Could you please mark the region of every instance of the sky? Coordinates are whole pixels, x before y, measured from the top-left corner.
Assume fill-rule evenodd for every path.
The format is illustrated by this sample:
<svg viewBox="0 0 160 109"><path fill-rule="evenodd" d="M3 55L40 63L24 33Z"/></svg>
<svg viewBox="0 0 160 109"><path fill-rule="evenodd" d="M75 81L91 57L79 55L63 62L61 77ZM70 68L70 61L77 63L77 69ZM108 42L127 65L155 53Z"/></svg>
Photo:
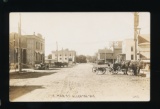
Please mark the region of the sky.
<svg viewBox="0 0 160 109"><path fill-rule="evenodd" d="M46 57L48 55L57 48L56 43L57 41L58 46L58 50L64 49L75 50L78 55L94 55L97 51L98 53L98 49L102 49L108 45L109 41L121 41L125 39L132 38L134 38L134 16L133 12L47 12L49 13L43 12L44 13L39 12L35 13L36 12L24 12L22 13L21 14L21 34L24 35L32 35L35 31L35 35L36 34L40 33L45 39L45 53ZM139 26L137 27L141 28L140 34L150 34L150 13L148 12L139 12ZM18 32L19 13L13 12L11 12L10 15L9 27L10 33L13 32Z"/></svg>

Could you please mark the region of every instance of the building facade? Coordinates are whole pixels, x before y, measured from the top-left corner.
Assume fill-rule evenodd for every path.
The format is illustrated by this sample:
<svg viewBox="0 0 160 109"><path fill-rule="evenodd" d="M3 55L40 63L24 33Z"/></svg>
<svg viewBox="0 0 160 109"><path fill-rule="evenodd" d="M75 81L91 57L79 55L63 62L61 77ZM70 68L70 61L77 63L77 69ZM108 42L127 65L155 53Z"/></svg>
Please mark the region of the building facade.
<svg viewBox="0 0 160 109"><path fill-rule="evenodd" d="M98 60L101 59L103 59L107 61L108 62L114 63L117 58L117 57L121 52L122 54L122 41L114 41L109 44L111 45L110 48L100 49L98 51L98 55L97 53L98 59Z"/></svg>
<svg viewBox="0 0 160 109"><path fill-rule="evenodd" d="M38 35L32 34L34 35L23 35L23 37L26 37L27 41L27 64L32 65L40 63L43 63L45 59L45 39L41 37L43 36L40 34L36 34Z"/></svg>
<svg viewBox="0 0 160 109"><path fill-rule="evenodd" d="M39 34L35 35L35 34L31 35L21 35L21 43L20 41L21 47L21 62L24 66L25 64L28 65L34 65L36 63L44 62L45 50L45 39ZM10 33L10 38L9 36L10 41L9 52L9 60L11 64L17 64L18 66L18 56L19 42L19 38L18 33Z"/></svg>
<svg viewBox="0 0 160 109"><path fill-rule="evenodd" d="M150 61L150 35L148 34L141 34L139 35L138 36L138 51L137 49L138 55L138 59L145 60L147 61L147 59L149 63Z"/></svg>
<svg viewBox="0 0 160 109"><path fill-rule="evenodd" d="M98 51L98 55L97 53L98 58L96 59L100 60L104 59L105 60L108 62L113 62L114 58L113 54L114 54L112 49L105 48L107 49L99 49Z"/></svg>
<svg viewBox="0 0 160 109"><path fill-rule="evenodd" d="M66 50L61 49L63 50L56 51L52 51L52 59L56 61L57 62L64 62L71 63L77 61L75 60L76 56L76 52L73 50L64 49Z"/></svg>
<svg viewBox="0 0 160 109"><path fill-rule="evenodd" d="M48 56L45 56L45 64L47 64L50 68L55 66L55 64L53 64L57 61L56 60L48 58Z"/></svg>
<svg viewBox="0 0 160 109"><path fill-rule="evenodd" d="M15 65L19 66L18 65L18 58L19 44L19 37L18 33L13 33L15 32L11 33L10 32L9 41L9 63ZM21 42L20 40L21 48L21 60L22 64L26 64L27 62L27 41L26 37L21 37Z"/></svg>
<svg viewBox="0 0 160 109"><path fill-rule="evenodd" d="M124 57L123 58L122 60L134 60L135 56L134 57L135 49L134 43L135 45L134 40L135 39L125 39L122 44L122 54L118 55L123 57L120 58Z"/></svg>

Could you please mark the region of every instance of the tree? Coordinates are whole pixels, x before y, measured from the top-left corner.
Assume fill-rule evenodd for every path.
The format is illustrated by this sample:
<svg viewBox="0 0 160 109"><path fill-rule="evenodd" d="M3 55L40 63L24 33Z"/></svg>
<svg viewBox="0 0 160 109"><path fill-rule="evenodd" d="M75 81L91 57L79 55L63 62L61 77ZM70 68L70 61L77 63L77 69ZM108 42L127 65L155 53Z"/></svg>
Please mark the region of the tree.
<svg viewBox="0 0 160 109"><path fill-rule="evenodd" d="M48 57L48 59L52 59L52 54L49 54Z"/></svg>
<svg viewBox="0 0 160 109"><path fill-rule="evenodd" d="M96 56L86 56L86 57L88 61L93 63L94 62L96 61Z"/></svg>
<svg viewBox="0 0 160 109"><path fill-rule="evenodd" d="M87 56L81 55L77 56L76 57L76 62L81 63L86 63L87 62L86 57Z"/></svg>

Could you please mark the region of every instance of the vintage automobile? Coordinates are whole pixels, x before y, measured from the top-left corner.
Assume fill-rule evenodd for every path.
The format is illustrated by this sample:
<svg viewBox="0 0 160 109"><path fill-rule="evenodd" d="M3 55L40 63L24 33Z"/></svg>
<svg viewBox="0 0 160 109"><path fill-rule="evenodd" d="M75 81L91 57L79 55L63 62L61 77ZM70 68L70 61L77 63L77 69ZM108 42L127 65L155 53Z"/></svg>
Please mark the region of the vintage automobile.
<svg viewBox="0 0 160 109"><path fill-rule="evenodd" d="M40 63L42 64L35 64L34 69L37 70L45 70L49 69L49 66L44 63Z"/></svg>

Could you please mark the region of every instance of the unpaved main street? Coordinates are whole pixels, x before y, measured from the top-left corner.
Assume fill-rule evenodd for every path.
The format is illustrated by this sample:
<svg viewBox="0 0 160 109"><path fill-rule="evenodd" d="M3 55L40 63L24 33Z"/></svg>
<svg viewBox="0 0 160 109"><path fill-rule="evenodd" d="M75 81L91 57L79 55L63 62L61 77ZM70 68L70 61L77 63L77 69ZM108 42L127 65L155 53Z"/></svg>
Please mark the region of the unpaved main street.
<svg viewBox="0 0 160 109"><path fill-rule="evenodd" d="M29 72L21 74L11 73L10 74L10 101L65 101L149 101L150 99L150 78L133 76L131 75L124 75L120 73L115 75L111 74L112 73L106 72L104 75L93 73L92 70L93 65L88 63L84 64L79 64L72 67L66 68L57 68L43 71L39 72Z"/></svg>

